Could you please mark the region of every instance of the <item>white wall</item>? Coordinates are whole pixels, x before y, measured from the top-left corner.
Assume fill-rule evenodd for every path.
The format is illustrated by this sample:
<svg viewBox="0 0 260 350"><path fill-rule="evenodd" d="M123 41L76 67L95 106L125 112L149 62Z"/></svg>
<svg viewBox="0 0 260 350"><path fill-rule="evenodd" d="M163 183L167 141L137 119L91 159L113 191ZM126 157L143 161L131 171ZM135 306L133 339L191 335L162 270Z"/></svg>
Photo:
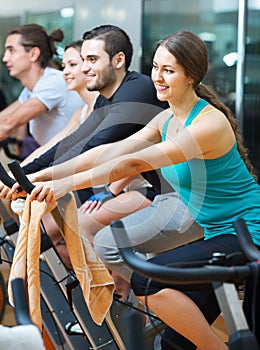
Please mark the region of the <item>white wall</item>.
<svg viewBox="0 0 260 350"><path fill-rule="evenodd" d="M111 24L118 25L128 33L133 44L134 50L133 60L130 69L139 70L140 64L139 54L141 43L141 22L142 0L37 0L33 3L32 0L12 0L8 1L4 0L0 0L0 9L1 7L0 17L17 16L23 16L27 11L37 13L55 11L65 7L74 7L75 11L74 29L73 38L76 39L80 39L85 31L102 24Z"/></svg>
<svg viewBox="0 0 260 350"><path fill-rule="evenodd" d="M133 44L134 50L134 54L131 69L138 70L140 66L139 55L141 44L141 22L142 0L129 0L125 1L119 0L75 0L75 23L74 34L76 38L81 38L84 32L100 24L112 24L117 25L126 31L129 35Z"/></svg>
<svg viewBox="0 0 260 350"><path fill-rule="evenodd" d="M23 15L21 14L25 11L36 12L47 12L59 9L63 7L72 6L73 2L73 0L39 0L35 1L27 0L10 0L8 1L4 0L0 0L0 9L1 7L0 17L5 17Z"/></svg>

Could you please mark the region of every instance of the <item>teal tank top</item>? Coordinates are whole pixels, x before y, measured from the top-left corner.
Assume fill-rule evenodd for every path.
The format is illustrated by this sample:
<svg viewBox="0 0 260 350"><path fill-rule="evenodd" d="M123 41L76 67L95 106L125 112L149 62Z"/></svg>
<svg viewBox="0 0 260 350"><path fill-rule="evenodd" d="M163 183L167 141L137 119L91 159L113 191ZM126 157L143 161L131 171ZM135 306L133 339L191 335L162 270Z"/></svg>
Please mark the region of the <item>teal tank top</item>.
<svg viewBox="0 0 260 350"><path fill-rule="evenodd" d="M163 176L179 194L180 197L188 208L195 221L204 228L204 234L206 240L221 234L236 234L232 222L237 218L243 218L246 222L255 244L260 245L260 187L253 177L249 173L237 149L236 143L227 153L220 157L212 160L193 159L182 163L165 167L161 169ZM209 102L201 99L195 104L186 121L185 127L189 125L199 113ZM162 135L162 141L165 141L166 133L169 122L172 116L165 122Z"/></svg>

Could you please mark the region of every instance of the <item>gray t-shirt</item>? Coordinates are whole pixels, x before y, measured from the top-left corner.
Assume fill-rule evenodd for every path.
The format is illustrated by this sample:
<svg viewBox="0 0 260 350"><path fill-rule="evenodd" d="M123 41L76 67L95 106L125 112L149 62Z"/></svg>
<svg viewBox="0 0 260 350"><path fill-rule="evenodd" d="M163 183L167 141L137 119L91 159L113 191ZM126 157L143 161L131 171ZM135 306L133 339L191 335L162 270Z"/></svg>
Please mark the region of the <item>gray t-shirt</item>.
<svg viewBox="0 0 260 350"><path fill-rule="evenodd" d="M68 90L61 71L49 67L45 67L44 74L37 82L32 91L31 91L26 88L23 89L18 99L20 103L24 103L31 98L37 98L47 107L48 111L44 112L33 119L29 121L29 128L30 132L40 145L44 144L65 127L68 122L75 111L84 104L84 102L77 93Z"/></svg>

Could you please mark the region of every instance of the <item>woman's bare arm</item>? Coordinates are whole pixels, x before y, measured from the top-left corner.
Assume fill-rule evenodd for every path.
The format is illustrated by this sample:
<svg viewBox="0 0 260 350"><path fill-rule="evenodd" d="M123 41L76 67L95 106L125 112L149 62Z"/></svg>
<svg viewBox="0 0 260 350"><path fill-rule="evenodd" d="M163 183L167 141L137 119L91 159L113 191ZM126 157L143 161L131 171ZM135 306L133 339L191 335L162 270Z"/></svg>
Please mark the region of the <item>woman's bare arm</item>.
<svg viewBox="0 0 260 350"><path fill-rule="evenodd" d="M125 154L131 153L148 146L160 140L160 132L158 131L157 118L156 116L148 125L133 135L124 140L108 144L98 146L74 158L63 163L40 171L31 175L30 179L34 182L43 181L47 181L53 179L60 179L92 168L109 160Z"/></svg>
<svg viewBox="0 0 260 350"><path fill-rule="evenodd" d="M72 191L113 182L128 176L136 175L138 173L160 168L170 165L180 163L195 158L201 159L216 158L228 151L234 143L234 139L232 129L228 130L225 116L220 116L218 112L214 117L206 119L202 116L201 120L184 129L172 138L168 134L166 141L162 142L157 140L156 144L146 141L133 143L135 137L131 137L116 144L120 147L108 148L112 155L109 160L102 163L97 162L98 165L91 169L79 172L67 177L45 183L38 184L32 194L32 199L42 200L46 198L46 201L53 201L62 196L69 191ZM143 134L146 135L146 131L151 129L151 124L143 129ZM121 153L121 155L114 157L117 153ZM116 151L120 148L120 152Z"/></svg>

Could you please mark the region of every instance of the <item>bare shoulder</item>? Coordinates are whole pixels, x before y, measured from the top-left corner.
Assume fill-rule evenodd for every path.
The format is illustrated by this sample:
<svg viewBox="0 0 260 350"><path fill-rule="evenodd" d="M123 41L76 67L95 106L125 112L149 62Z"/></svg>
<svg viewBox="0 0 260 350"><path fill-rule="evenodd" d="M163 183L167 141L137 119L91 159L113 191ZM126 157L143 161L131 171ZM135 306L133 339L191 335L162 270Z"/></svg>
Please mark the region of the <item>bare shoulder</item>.
<svg viewBox="0 0 260 350"><path fill-rule="evenodd" d="M235 141L235 135L231 125L226 115L222 112L211 105L208 105L201 111L193 121L194 121L187 129L196 141L202 151L205 158L211 159L220 156L224 154L231 148Z"/></svg>
<svg viewBox="0 0 260 350"><path fill-rule="evenodd" d="M214 124L214 129L223 128L228 127L226 126L231 124L230 123L228 119L224 113L215 107L211 105L206 105L202 110L196 117L193 121L192 124L200 123L204 123L204 124L213 126Z"/></svg>
<svg viewBox="0 0 260 350"><path fill-rule="evenodd" d="M153 126L157 125L157 128L161 130L167 119L171 116L172 112L173 111L169 108L162 111L153 118L152 122L151 122Z"/></svg>

